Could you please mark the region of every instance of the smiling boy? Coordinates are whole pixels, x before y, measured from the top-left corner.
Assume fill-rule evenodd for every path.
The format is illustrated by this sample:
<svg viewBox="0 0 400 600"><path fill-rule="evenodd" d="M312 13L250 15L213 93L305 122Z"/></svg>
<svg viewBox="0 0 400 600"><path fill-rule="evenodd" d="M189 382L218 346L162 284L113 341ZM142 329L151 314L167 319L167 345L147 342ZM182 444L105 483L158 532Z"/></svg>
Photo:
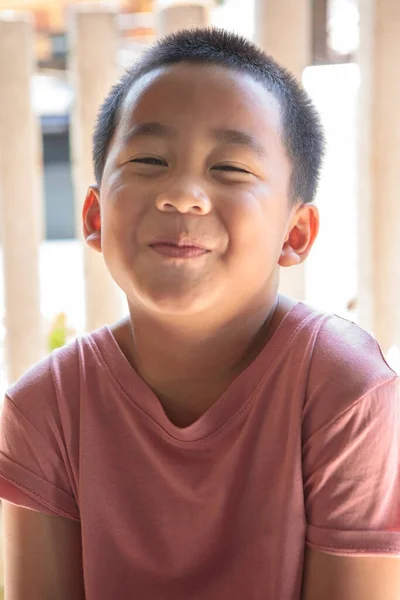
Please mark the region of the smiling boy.
<svg viewBox="0 0 400 600"><path fill-rule="evenodd" d="M0 494L6 501L6 583L12 598L47 598L202 600L242 599L247 600L394 600L399 594L400 515L399 468L399 378L387 365L374 338L353 323L278 294L279 270L305 261L318 234L318 210L313 203L325 144L318 115L304 91L290 74L246 40L220 30L192 30L169 36L150 49L113 89L100 110L94 137L95 184L89 188L82 215L86 242L103 255L108 270L128 299L129 315L117 323L102 328L53 353L8 390L3 411L0 444Z"/></svg>

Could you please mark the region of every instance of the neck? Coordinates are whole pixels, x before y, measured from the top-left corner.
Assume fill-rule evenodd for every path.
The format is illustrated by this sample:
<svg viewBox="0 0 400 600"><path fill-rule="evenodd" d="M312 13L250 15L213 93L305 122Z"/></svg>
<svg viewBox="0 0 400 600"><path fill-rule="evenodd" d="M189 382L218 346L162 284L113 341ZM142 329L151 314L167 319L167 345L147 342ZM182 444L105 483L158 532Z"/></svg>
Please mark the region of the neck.
<svg viewBox="0 0 400 600"><path fill-rule="evenodd" d="M274 317L279 297L275 292L253 307L229 319L214 318L213 322L197 319L195 324L191 323L158 320L152 315L145 314L130 306L130 319L124 322L123 350L130 362L145 381L155 389L167 389L177 381L183 386L185 382L192 383L203 381L219 382L231 379L251 362L268 340L268 333L272 334Z"/></svg>

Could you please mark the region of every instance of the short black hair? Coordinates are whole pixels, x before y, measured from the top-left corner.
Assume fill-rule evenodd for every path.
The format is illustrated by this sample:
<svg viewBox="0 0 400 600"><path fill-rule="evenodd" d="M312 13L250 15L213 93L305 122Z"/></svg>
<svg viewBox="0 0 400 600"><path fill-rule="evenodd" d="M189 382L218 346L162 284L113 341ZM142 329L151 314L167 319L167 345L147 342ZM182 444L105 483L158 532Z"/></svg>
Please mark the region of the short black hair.
<svg viewBox="0 0 400 600"><path fill-rule="evenodd" d="M293 75L249 40L232 32L215 28L188 29L165 37L148 49L112 88L99 111L93 137L93 159L96 184L100 186L110 143L118 124L122 105L133 83L149 72L162 67L184 62L218 65L249 75L262 84L280 103L283 131L283 141L289 158L292 164L292 173L290 194L292 203L303 202L312 202L315 198L325 147L324 133L318 113L306 92Z"/></svg>

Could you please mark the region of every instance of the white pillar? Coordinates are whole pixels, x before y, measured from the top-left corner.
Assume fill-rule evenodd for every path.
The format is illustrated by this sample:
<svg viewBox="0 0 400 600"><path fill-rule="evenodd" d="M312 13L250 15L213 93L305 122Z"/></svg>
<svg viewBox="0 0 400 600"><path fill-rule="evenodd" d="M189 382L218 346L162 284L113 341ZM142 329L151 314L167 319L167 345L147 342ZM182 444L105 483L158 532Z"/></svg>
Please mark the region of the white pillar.
<svg viewBox="0 0 400 600"><path fill-rule="evenodd" d="M301 81L303 70L311 64L312 42L312 0L255 0L255 42L261 46L266 53L273 56L280 64L288 69ZM280 267L280 282L279 291L302 301L306 300L306 262L300 265L287 268Z"/></svg>
<svg viewBox="0 0 400 600"><path fill-rule="evenodd" d="M158 37L174 33L182 29L209 26L210 24L210 10L213 3L209 0L159 0L156 4L156 31Z"/></svg>
<svg viewBox="0 0 400 600"><path fill-rule="evenodd" d="M290 70L300 81L304 69L311 64L312 40L312 0L255 0L255 40L267 53L271 55L281 64Z"/></svg>
<svg viewBox="0 0 400 600"><path fill-rule="evenodd" d="M74 187L78 236L83 240L82 209L88 187L95 182L92 161L92 136L99 107L118 78L120 73L117 62L118 40L117 13L115 8L109 5L95 4L75 4L70 8L69 25L70 69L75 95L71 126L71 143ZM106 269L103 256L84 244L85 297L86 305L86 331L92 331L106 324L112 324L124 315L124 305L122 293Z"/></svg>
<svg viewBox="0 0 400 600"><path fill-rule="evenodd" d="M24 13L0 12L0 219L4 274L7 374L9 383L14 382L31 366L42 358L45 352L44 331L40 308L39 248L43 236L42 187L41 183L42 169L42 152L39 143L39 127L32 110L31 99L31 83L35 65L33 27L30 15Z"/></svg>
<svg viewBox="0 0 400 600"><path fill-rule="evenodd" d="M377 338L385 353L394 345L400 346L400 113L399 109L400 83L398 64L400 53L400 3L396 0L365 0L359 3L361 32L359 59L361 73L359 137L359 224L359 319L362 326L371 330Z"/></svg>

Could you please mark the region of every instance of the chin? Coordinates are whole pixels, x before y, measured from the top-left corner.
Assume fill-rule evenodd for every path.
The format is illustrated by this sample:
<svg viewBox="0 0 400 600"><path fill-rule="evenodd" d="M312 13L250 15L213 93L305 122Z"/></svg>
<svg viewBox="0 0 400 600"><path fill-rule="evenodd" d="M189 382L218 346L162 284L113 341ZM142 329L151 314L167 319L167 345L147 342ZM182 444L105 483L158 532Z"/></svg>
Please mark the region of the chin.
<svg viewBox="0 0 400 600"><path fill-rule="evenodd" d="M172 295L163 293L159 295L145 298L144 302L151 311L163 314L186 316L194 315L204 311L210 307L209 297L193 297L193 295Z"/></svg>
<svg viewBox="0 0 400 600"><path fill-rule="evenodd" d="M205 289L190 290L177 289L173 290L164 288L135 290L132 294L128 295L128 299L137 305L139 304L150 312L167 315L184 316L194 315L205 311L213 307L217 301L216 294Z"/></svg>

